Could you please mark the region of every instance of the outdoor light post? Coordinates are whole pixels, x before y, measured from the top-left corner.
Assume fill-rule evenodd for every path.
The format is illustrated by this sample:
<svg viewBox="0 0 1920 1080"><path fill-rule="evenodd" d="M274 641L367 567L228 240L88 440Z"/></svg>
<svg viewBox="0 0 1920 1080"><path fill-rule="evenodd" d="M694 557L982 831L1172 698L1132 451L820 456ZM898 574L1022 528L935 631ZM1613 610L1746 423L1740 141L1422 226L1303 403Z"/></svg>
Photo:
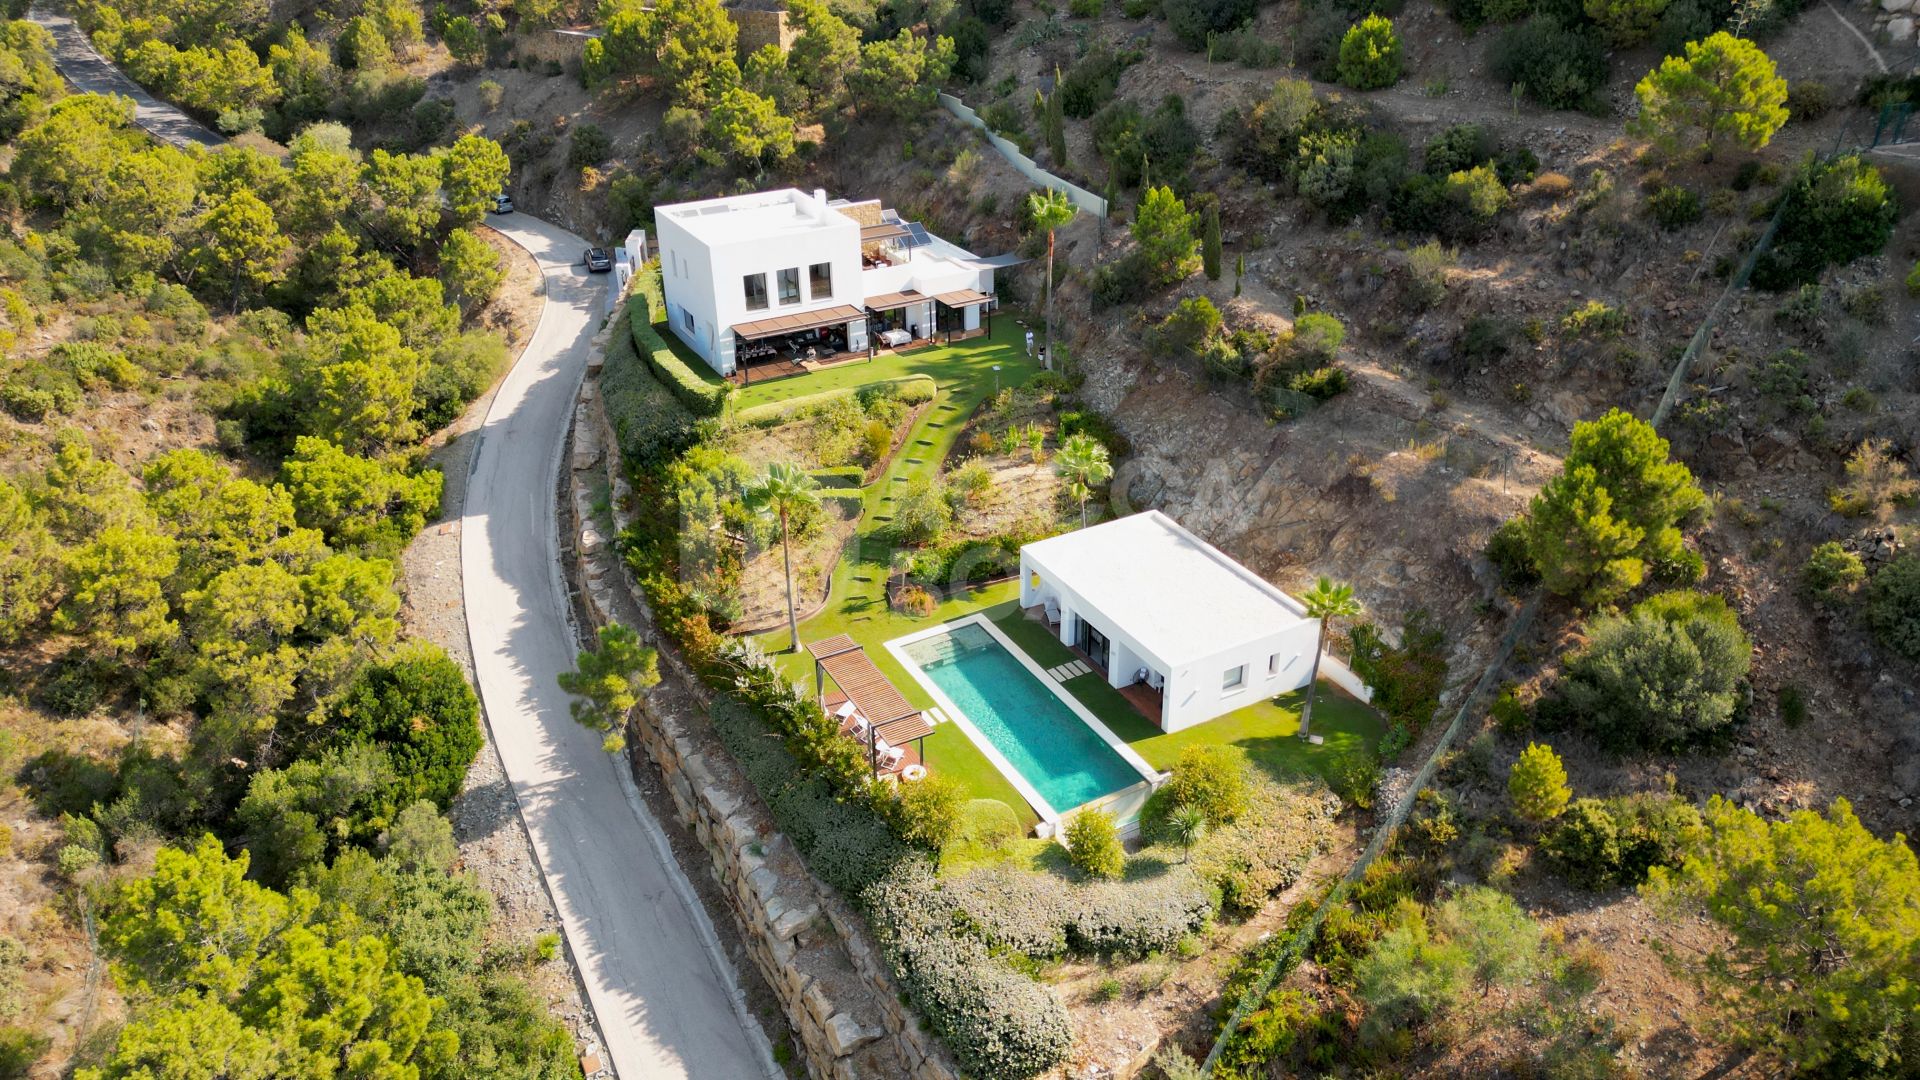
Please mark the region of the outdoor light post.
<svg viewBox="0 0 1920 1080"><path fill-rule="evenodd" d="M1001 365L995 364L991 366L994 373L994 392L997 399L999 391L999 373L1001 369Z"/></svg>

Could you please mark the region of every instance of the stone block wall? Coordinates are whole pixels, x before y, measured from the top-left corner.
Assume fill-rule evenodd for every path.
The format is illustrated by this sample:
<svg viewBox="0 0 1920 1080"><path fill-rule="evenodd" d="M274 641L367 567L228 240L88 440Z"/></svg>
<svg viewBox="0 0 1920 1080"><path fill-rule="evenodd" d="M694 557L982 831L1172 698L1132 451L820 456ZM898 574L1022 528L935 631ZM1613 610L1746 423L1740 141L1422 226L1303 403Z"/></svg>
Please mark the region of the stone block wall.
<svg viewBox="0 0 1920 1080"><path fill-rule="evenodd" d="M783 10L766 10L758 5L735 4L727 6L727 13L738 29L737 50L743 59L764 46L770 44L777 45L782 53L788 52L799 35L798 30L789 23L787 12Z"/></svg>
<svg viewBox="0 0 1920 1080"><path fill-rule="evenodd" d="M610 541L625 524L631 493L619 464L617 448L597 393L597 357L576 406L571 441L567 534L574 542L569 568L586 618L596 627L618 617L659 646L663 681L629 721L629 755L634 769L658 768L680 821L697 837L755 965L780 1002L799 1043L807 1073L818 1080L959 1080L946 1052L906 1007L862 918L839 896L813 878L790 840L775 830L763 803L707 724L708 692L669 645L659 641L639 593ZM612 520L595 520L594 505L600 493L611 493Z"/></svg>

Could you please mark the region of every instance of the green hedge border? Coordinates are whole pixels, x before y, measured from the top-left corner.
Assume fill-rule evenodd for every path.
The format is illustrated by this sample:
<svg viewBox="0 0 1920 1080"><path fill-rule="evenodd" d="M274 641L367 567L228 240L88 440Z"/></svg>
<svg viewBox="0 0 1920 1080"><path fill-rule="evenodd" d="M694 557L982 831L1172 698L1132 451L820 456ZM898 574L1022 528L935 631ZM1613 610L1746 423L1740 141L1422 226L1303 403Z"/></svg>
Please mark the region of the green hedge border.
<svg viewBox="0 0 1920 1080"><path fill-rule="evenodd" d="M762 424L783 420L807 408L817 406L833 400L854 396L873 387L892 386L900 388L902 398L912 403L931 400L937 390L937 383L930 374L919 373L910 375L893 377L859 385L839 388L762 404L738 411L734 418L736 422L749 425ZM924 397L917 397L909 387L923 387Z"/></svg>
<svg viewBox="0 0 1920 1080"><path fill-rule="evenodd" d="M727 393L726 386L711 381L676 354L658 327L664 317L665 307L660 288L658 263L649 263L642 267L635 279L625 313L634 345L656 376L684 404L698 416L718 416L724 409Z"/></svg>

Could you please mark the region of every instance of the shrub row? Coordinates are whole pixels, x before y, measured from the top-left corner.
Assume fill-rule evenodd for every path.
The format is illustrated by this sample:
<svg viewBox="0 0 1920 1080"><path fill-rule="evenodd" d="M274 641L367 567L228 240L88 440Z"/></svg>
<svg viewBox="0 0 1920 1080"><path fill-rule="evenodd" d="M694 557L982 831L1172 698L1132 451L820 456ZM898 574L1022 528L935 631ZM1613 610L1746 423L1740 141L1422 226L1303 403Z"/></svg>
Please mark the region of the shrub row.
<svg viewBox="0 0 1920 1080"><path fill-rule="evenodd" d="M962 914L954 898L942 889L925 859L908 859L862 895L871 925L911 1004L950 1048L963 1072L972 1076L1025 1077L1043 1072L1064 1062L1072 1041L1071 1021L1060 998L1050 989L1016 971L1005 959L994 956L979 938L953 931Z"/></svg>
<svg viewBox="0 0 1920 1080"><path fill-rule="evenodd" d="M861 486L867 469L859 465L828 466L811 471L810 475L824 488L834 489L857 488Z"/></svg>
<svg viewBox="0 0 1920 1080"><path fill-rule="evenodd" d="M836 400L853 397L877 387L892 387L898 400L910 405L931 401L938 387L932 376L917 374L891 378L861 385L817 392L739 410L734 417L738 423L752 425L771 425Z"/></svg>
<svg viewBox="0 0 1920 1080"><path fill-rule="evenodd" d="M658 328L665 307L657 295L657 268L650 265L641 272L626 311L632 338L637 349L657 376L690 411L699 416L718 416L724 408L726 391L723 385L711 382L679 357L672 349Z"/></svg>
<svg viewBox="0 0 1920 1080"><path fill-rule="evenodd" d="M1040 960L1055 959L1069 952L1130 957L1172 949L1182 937L1205 927L1215 909L1212 892L1200 877L1183 866L1150 881L1094 882L1065 888L1053 875L996 868L976 870L943 886L961 913L992 943Z"/></svg>
<svg viewBox="0 0 1920 1080"><path fill-rule="evenodd" d="M695 418L684 405L654 377L640 358L630 335L612 334L609 339L600 386L606 412L623 457L630 466L637 467L663 462L693 442Z"/></svg>

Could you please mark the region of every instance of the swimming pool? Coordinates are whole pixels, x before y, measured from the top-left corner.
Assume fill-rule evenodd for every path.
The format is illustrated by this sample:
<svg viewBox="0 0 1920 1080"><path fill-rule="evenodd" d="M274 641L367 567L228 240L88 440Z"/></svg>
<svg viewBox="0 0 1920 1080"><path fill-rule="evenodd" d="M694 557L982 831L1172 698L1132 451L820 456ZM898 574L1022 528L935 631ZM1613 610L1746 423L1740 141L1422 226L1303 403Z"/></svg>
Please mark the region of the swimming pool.
<svg viewBox="0 0 1920 1080"><path fill-rule="evenodd" d="M984 741L1003 770L1011 767L1016 783L1031 800L1035 793L1044 804L1034 808L1049 818L1149 779L1146 763L1133 764L1013 653L982 619L974 618L890 645L950 704L976 741Z"/></svg>

